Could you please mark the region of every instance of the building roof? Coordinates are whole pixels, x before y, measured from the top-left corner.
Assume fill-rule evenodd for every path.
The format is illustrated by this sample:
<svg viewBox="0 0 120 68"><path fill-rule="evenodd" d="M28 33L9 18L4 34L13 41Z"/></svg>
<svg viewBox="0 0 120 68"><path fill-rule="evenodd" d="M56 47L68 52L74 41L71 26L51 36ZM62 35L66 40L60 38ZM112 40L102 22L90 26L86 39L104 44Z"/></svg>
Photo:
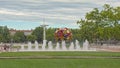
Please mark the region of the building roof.
<svg viewBox="0 0 120 68"><path fill-rule="evenodd" d="M18 32L16 31L25 32L32 32L34 30L21 30L11 29L8 31L13 32Z"/></svg>

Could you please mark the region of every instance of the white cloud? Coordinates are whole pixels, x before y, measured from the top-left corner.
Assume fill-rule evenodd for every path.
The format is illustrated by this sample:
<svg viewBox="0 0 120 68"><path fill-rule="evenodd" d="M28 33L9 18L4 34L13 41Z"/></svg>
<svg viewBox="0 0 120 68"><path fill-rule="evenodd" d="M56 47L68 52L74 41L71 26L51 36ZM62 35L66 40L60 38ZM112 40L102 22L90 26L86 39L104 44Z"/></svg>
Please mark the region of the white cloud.
<svg viewBox="0 0 120 68"><path fill-rule="evenodd" d="M116 2L112 4L111 5L115 7L120 6L120 2Z"/></svg>
<svg viewBox="0 0 120 68"><path fill-rule="evenodd" d="M78 26L74 23L81 18L85 19L84 18L86 13L90 11L94 8L98 8L98 9L102 7L103 5L107 3L107 4L111 4L110 5L115 7L116 6L120 6L120 1L118 0L0 0L0 21L3 20L13 20L30 21L39 21L43 19L44 18L46 18L48 24L54 25L54 24L59 22L68 24L69 25L73 25L77 27Z"/></svg>
<svg viewBox="0 0 120 68"><path fill-rule="evenodd" d="M77 8L62 8L60 9L58 8L54 10L50 10L50 11L54 11L65 12L69 12L67 13L71 12L75 13L73 12L82 12L83 14L83 11L88 11L94 8L83 8L85 7L82 8L78 9L80 8L75 9Z"/></svg>
<svg viewBox="0 0 120 68"><path fill-rule="evenodd" d="M0 14L7 14L14 15L23 16L28 14L25 14L25 13L12 10L2 9L0 9Z"/></svg>
<svg viewBox="0 0 120 68"><path fill-rule="evenodd" d="M46 13L40 13L40 12L22 12L22 11L17 11L17 10L7 10L7 9L0 9L0 14L13 15L13 16L21 16L23 18L23 17L28 17L31 16L31 17L44 18L45 17L47 19L48 18L49 19L73 20L73 19L75 16L70 16L70 15L67 15L67 16L66 15L62 15L62 14L49 14L49 13L46 14ZM17 17L16 18L17 18ZM19 17L18 17L19 18Z"/></svg>
<svg viewBox="0 0 120 68"><path fill-rule="evenodd" d="M64 2L69 3L67 2L76 3L74 2L78 3L76 2L81 3L89 3L87 2L91 3L90 2L94 3L103 1L105 0L52 0L50 1L60 2Z"/></svg>
<svg viewBox="0 0 120 68"><path fill-rule="evenodd" d="M114 7L120 6L120 1L108 1L107 4L109 4Z"/></svg>
<svg viewBox="0 0 120 68"><path fill-rule="evenodd" d="M106 0L102 1L102 0L98 2L95 3L101 6L103 6L105 4L109 4L114 7L120 6L120 1L118 0Z"/></svg>

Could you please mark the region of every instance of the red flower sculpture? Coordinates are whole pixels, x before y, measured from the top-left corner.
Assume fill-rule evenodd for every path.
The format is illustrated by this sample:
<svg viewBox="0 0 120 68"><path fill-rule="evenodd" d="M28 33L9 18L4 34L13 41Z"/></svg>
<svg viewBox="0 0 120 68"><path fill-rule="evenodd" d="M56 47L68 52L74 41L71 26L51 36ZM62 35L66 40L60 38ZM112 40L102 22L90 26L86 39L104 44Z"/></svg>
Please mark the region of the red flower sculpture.
<svg viewBox="0 0 120 68"><path fill-rule="evenodd" d="M72 35L71 30L67 29L69 28L65 28L61 29L63 28L58 28L55 32L55 37L57 41L67 40L71 40L72 39Z"/></svg>

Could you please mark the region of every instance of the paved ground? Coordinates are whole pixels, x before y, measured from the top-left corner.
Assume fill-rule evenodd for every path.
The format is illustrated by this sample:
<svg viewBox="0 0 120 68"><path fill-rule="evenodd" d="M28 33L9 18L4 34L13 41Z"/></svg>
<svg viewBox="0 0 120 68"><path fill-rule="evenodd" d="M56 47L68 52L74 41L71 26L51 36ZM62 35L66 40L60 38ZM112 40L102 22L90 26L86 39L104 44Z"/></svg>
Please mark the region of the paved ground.
<svg viewBox="0 0 120 68"><path fill-rule="evenodd" d="M92 46L95 48L99 51L103 51L112 52L120 52L120 45L118 46Z"/></svg>
<svg viewBox="0 0 120 68"><path fill-rule="evenodd" d="M120 52L120 48L97 48L98 51L102 51L113 52Z"/></svg>

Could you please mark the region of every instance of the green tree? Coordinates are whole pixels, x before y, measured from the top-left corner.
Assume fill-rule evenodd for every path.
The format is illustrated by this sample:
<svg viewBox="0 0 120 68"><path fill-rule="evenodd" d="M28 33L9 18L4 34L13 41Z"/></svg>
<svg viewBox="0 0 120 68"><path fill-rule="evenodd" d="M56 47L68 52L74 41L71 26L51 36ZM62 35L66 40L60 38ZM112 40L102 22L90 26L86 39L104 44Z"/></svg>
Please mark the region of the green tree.
<svg viewBox="0 0 120 68"><path fill-rule="evenodd" d="M18 43L21 42L25 42L26 39L24 33L25 32L17 31L14 36L13 39L14 41Z"/></svg>
<svg viewBox="0 0 120 68"><path fill-rule="evenodd" d="M37 37L37 41L40 42L42 42L43 38L43 27L36 27L34 31L33 30L32 35L35 35Z"/></svg>
<svg viewBox="0 0 120 68"><path fill-rule="evenodd" d="M1 38L1 42L10 42L10 37L9 28L8 30L7 26L0 26L0 33L2 40Z"/></svg>
<svg viewBox="0 0 120 68"><path fill-rule="evenodd" d="M34 35L28 35L27 37L27 41L29 41L33 42L38 38Z"/></svg>
<svg viewBox="0 0 120 68"><path fill-rule="evenodd" d="M1 34L0 35L0 42L2 42L2 38L3 38Z"/></svg>
<svg viewBox="0 0 120 68"><path fill-rule="evenodd" d="M119 34L120 28L119 30L120 24L119 26L120 22L119 24L120 18L120 7L114 7L116 8L109 6L111 5L106 4L104 5L102 10L98 10L98 8L94 8L93 10L88 13L86 13L85 20L81 19L81 20L77 22L80 26L80 31L82 32L81 35L83 39L83 40L88 39L90 41L105 40L107 40L118 39L116 40L120 39Z"/></svg>
<svg viewBox="0 0 120 68"><path fill-rule="evenodd" d="M75 40L83 41L80 39L82 38L81 33L79 29L71 29L72 34L72 38L73 42Z"/></svg>
<svg viewBox="0 0 120 68"><path fill-rule="evenodd" d="M54 38L55 28L49 28L47 29L46 30L46 39L49 41L54 41Z"/></svg>

